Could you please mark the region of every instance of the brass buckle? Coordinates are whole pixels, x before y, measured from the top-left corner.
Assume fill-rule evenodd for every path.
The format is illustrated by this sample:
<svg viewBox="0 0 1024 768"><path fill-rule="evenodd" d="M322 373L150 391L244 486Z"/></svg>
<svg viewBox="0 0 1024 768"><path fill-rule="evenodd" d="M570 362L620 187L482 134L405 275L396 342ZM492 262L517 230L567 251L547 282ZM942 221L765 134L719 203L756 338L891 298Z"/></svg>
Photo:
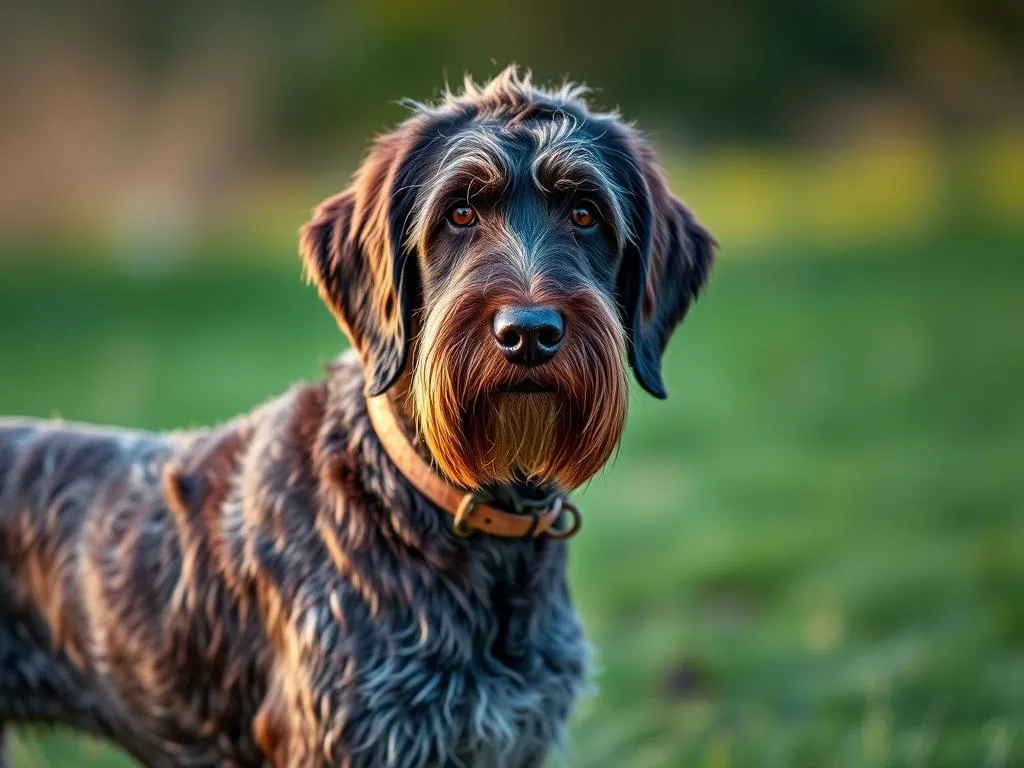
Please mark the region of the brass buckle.
<svg viewBox="0 0 1024 768"><path fill-rule="evenodd" d="M460 538L469 538L475 530L468 523L468 519L476 505L484 500L475 492L471 492L465 494L456 511L453 523L453 532Z"/></svg>
<svg viewBox="0 0 1024 768"><path fill-rule="evenodd" d="M569 498L560 498L562 512L568 511L572 518L572 521L569 527L564 529L559 529L555 527L564 515L560 515L555 524L547 530L546 534L551 538L557 540L562 540L570 538L578 533L582 525L582 519L580 511L576 504L572 502Z"/></svg>
<svg viewBox="0 0 1024 768"><path fill-rule="evenodd" d="M542 520L550 514L559 515L560 513L562 501L560 497L556 495L545 500L542 505L527 508L538 510L525 512L531 517L531 522L530 526L521 538L526 539L531 539L537 537L537 531ZM520 506L520 513L523 514L526 508ZM550 507L546 506L550 503Z"/></svg>
<svg viewBox="0 0 1024 768"><path fill-rule="evenodd" d="M557 518L554 524L545 531L544 535L556 540L562 540L572 537L580 530L582 523L580 510L570 499L556 494L540 501L516 503L516 512L531 516L531 526L521 538L528 539L536 537L538 528L542 520L553 513ZM469 518L478 503L486 502L486 497L478 492L468 492L463 497L455 513L453 524L453 531L458 538L469 538L476 530L469 525ZM556 528L566 511L571 515L571 524L565 528Z"/></svg>
<svg viewBox="0 0 1024 768"><path fill-rule="evenodd" d="M530 527L522 538L526 539L536 537L538 528L542 520L550 515L555 517L554 523L544 531L544 535L556 540L563 540L575 535L580 530L582 523L580 510L568 497L555 493L542 501L518 505L517 511L531 515L532 521ZM556 527L563 517L566 510L571 516L571 523L567 528L561 529Z"/></svg>

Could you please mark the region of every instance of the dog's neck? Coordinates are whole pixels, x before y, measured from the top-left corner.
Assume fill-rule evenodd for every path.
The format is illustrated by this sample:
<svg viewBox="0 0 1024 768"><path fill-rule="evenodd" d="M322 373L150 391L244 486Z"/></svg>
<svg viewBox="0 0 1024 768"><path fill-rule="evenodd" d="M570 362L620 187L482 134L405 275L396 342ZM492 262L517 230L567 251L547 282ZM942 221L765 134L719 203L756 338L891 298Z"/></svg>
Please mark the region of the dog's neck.
<svg viewBox="0 0 1024 768"><path fill-rule="evenodd" d="M412 400L409 389L409 378L403 375L388 392L388 396L394 416L406 438L420 456L447 482L453 482L438 467L419 433L412 405ZM516 509L523 505L542 500L560 491L553 483L537 483L524 479L508 483L489 485L481 490L484 495L507 509Z"/></svg>
<svg viewBox="0 0 1024 768"><path fill-rule="evenodd" d="M560 493L560 489L552 483L541 484L524 479L503 484L493 484L480 489L479 495L501 509L516 513L525 513L525 509L536 508L537 504ZM391 412L407 442L414 448L416 452L445 482L455 485L453 481L441 471L421 437L417 428L410 390L411 377L406 374L400 377L389 391L387 396L391 406Z"/></svg>

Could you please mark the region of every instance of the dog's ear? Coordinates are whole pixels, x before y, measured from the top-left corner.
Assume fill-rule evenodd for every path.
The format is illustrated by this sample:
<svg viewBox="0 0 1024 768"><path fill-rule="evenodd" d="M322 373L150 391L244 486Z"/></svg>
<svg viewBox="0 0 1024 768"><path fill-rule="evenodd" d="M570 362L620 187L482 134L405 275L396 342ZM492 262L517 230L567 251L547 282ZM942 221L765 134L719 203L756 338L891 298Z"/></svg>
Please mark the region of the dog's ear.
<svg viewBox="0 0 1024 768"><path fill-rule="evenodd" d="M378 139L348 189L324 201L300 232L300 250L308 279L317 286L319 293L362 357L369 397L386 391L402 373L408 354L415 276L406 273L415 270L415 259L407 259L404 227L412 206L414 184L409 184L407 161L410 143L406 130L401 130Z"/></svg>
<svg viewBox="0 0 1024 768"><path fill-rule="evenodd" d="M716 242L707 230L698 223L692 213L669 190L651 149L634 136L630 153L636 161L631 168L629 190L631 194L633 240L627 247L619 277L619 297L629 340L629 359L639 383L655 397L665 398L667 394L662 380L661 357L672 333L705 283L711 268Z"/></svg>

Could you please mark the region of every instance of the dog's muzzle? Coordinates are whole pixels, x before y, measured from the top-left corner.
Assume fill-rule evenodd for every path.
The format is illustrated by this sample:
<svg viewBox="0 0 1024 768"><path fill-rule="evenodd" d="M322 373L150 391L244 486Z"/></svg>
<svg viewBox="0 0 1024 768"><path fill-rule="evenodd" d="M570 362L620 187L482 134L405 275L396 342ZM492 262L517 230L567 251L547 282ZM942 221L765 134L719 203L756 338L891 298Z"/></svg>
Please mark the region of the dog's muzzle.
<svg viewBox="0 0 1024 768"><path fill-rule="evenodd" d="M565 335L565 318L562 312L552 306L508 306L497 311L492 321L492 333L499 350L510 363L528 368L546 363L552 359L560 348Z"/></svg>

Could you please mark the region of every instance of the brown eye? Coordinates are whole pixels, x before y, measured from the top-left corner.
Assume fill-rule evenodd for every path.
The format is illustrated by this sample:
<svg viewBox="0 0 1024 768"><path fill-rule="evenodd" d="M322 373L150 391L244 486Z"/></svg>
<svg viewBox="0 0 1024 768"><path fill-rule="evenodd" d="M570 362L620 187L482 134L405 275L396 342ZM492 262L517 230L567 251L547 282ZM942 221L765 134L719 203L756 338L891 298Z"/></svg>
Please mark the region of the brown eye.
<svg viewBox="0 0 1024 768"><path fill-rule="evenodd" d="M593 226L596 221L596 219L591 209L587 206L579 205L574 207L571 213L571 220L576 227L587 228Z"/></svg>
<svg viewBox="0 0 1024 768"><path fill-rule="evenodd" d="M463 205L458 205L451 208L448 215L449 222L458 227L469 227L476 223L477 217L476 211L472 207Z"/></svg>

